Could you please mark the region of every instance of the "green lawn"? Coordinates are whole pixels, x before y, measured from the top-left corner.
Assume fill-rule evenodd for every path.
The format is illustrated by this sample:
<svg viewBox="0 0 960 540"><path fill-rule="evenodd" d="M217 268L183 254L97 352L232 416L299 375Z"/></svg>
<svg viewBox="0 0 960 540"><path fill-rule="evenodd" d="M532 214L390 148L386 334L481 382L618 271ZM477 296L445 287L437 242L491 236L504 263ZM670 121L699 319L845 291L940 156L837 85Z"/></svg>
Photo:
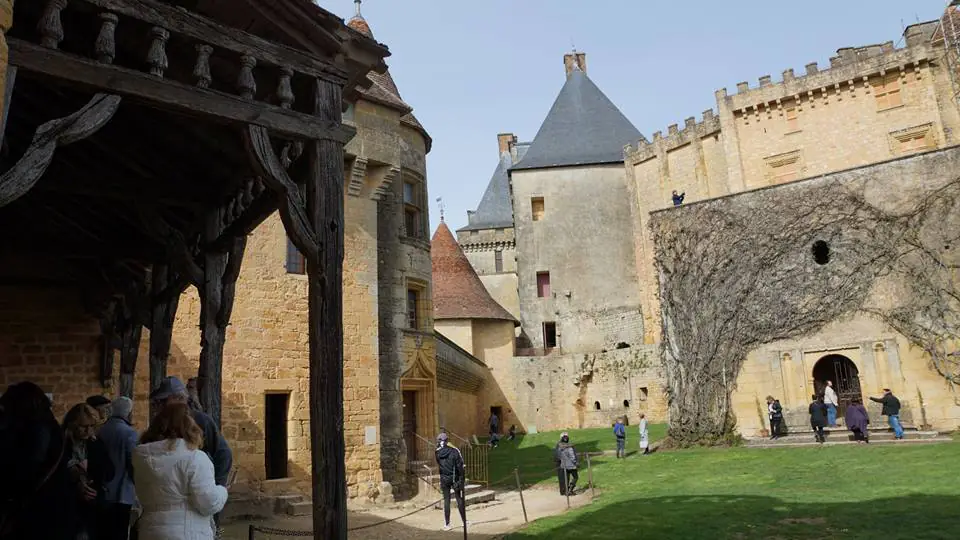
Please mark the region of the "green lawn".
<svg viewBox="0 0 960 540"><path fill-rule="evenodd" d="M630 539L634 538L719 539L814 539L851 538L874 539L960 539L960 443L926 445L851 446L795 449L710 449L664 452L620 460L600 457L593 462L598 495L593 504L557 517L540 520L507 538ZM549 443L556 440L552 433L525 439L518 448L502 446L494 451L492 470L508 470L512 455L522 467L549 464ZM610 449L613 443L606 430L571 431L573 442L584 440L583 449ZM636 448L636 440L628 442L628 448ZM654 438L663 436L659 425Z"/></svg>

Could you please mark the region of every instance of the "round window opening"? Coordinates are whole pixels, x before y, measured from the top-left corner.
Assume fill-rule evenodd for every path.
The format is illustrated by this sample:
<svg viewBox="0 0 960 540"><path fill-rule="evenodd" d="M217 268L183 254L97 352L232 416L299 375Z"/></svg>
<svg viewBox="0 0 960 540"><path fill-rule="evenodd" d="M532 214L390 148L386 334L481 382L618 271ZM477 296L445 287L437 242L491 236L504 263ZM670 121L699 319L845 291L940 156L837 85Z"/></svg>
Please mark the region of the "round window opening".
<svg viewBox="0 0 960 540"><path fill-rule="evenodd" d="M825 241L819 240L814 242L811 249L814 260L818 265L825 265L830 262L830 258L831 254L829 245Z"/></svg>

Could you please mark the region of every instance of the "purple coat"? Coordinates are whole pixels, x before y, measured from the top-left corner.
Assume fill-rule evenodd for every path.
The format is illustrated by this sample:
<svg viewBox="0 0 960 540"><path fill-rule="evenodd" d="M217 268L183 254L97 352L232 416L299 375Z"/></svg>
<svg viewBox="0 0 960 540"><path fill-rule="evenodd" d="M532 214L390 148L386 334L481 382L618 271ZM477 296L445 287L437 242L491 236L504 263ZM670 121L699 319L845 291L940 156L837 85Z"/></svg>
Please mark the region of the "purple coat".
<svg viewBox="0 0 960 540"><path fill-rule="evenodd" d="M862 432L866 432L869 421L868 413L862 404L852 404L846 409L845 420L847 427L851 430L858 430Z"/></svg>

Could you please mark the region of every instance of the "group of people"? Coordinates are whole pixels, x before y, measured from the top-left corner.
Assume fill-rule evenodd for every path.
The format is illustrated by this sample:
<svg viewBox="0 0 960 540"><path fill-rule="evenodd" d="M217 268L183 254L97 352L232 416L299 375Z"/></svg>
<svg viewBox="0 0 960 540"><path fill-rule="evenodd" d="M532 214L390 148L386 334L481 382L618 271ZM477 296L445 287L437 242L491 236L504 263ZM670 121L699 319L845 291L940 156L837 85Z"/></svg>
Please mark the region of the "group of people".
<svg viewBox="0 0 960 540"><path fill-rule="evenodd" d="M219 537L219 513L225 505L232 453L212 418L202 411L196 398L178 378L168 376L150 396L155 413L147 429L139 436L133 424L133 401L124 396L113 400L96 395L70 408L60 424L53 415L51 399L35 383L23 382L9 386L0 398L0 463L4 480L0 486L0 540L48 539L53 540L201 540Z"/></svg>
<svg viewBox="0 0 960 540"><path fill-rule="evenodd" d="M837 427L837 414L839 407L839 399L831 381L827 381L822 395L814 394L808 407L810 422L816 441L820 443L825 442L825 427ZM869 414L860 398L852 398L844 413L844 422L858 444L869 444ZM880 398L870 396L870 400L882 404L881 414L887 418L897 440L903 439L904 433L899 418L901 403L890 389L883 389L883 394ZM768 417L770 424L770 439L776 439L783 435L783 409L779 401L772 396L767 396Z"/></svg>
<svg viewBox="0 0 960 540"><path fill-rule="evenodd" d="M626 427L624 417L618 417L614 425L613 430L617 445L616 454L617 459L626 458ZM639 446L644 456L650 453L649 444L649 439L648 424L644 414L641 414L639 425Z"/></svg>

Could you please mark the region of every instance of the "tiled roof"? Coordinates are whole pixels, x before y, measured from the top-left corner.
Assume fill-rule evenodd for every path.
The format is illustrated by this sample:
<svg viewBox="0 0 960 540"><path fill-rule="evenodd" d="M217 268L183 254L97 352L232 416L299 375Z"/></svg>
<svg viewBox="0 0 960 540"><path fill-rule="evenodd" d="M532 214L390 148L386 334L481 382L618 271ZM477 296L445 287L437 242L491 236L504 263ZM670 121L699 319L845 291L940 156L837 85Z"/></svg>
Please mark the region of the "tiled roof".
<svg viewBox="0 0 960 540"><path fill-rule="evenodd" d="M431 246L434 314L436 320L451 319L489 319L510 321L519 326L516 319L491 297L465 255L446 224L442 221L433 237Z"/></svg>
<svg viewBox="0 0 960 540"><path fill-rule="evenodd" d="M593 82L580 69L574 69L570 74L525 156L512 168L515 170L622 162L623 147L640 139L640 132Z"/></svg>

